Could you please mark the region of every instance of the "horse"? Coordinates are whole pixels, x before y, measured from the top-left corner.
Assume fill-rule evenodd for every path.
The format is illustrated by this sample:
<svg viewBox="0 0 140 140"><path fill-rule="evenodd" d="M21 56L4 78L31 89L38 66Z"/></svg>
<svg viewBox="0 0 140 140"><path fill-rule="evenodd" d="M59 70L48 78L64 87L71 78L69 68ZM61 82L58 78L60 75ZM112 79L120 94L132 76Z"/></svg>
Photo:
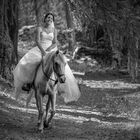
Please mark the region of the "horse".
<svg viewBox="0 0 140 140"><path fill-rule="evenodd" d="M39 67L37 70L33 85L35 93L36 104L38 109L38 130L42 132L43 132L44 127L48 127L52 119L55 114L56 95L57 93L57 84L58 82L63 83L65 83L66 78L65 75L65 69L66 61L63 54L59 51L55 51L57 52L51 52L47 54L43 57ZM48 95L48 100L46 104L46 111L43 110L43 97L46 95ZM50 116L48 119L48 115L50 108L51 106Z"/></svg>
<svg viewBox="0 0 140 140"><path fill-rule="evenodd" d="M46 53L43 57L42 55L42 59L36 71L35 77L32 86L32 88L34 91L36 101L36 105L38 110L38 130L42 132L43 132L44 127L48 127L51 121L55 114L56 95L58 91L57 89L58 83L65 83L66 78L65 75L65 70L66 60L63 53L58 50L57 51L47 52ZM46 110L43 109L43 97L46 95L48 95L48 99L46 105ZM20 86L14 90L17 96L16 99L18 98L21 87ZM33 94L33 92L29 95L30 97L30 98L26 100L30 100ZM48 119L49 113L50 111L50 116ZM51 112L50 110L51 108Z"/></svg>

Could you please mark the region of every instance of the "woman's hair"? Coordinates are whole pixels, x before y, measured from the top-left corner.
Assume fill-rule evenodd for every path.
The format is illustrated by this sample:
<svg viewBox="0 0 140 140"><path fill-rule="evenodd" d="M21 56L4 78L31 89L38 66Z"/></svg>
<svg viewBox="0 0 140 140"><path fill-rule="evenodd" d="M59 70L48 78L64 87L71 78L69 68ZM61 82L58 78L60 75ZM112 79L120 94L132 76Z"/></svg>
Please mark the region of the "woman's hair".
<svg viewBox="0 0 140 140"><path fill-rule="evenodd" d="M45 23L45 19L50 15L54 16L53 17L53 22L55 19L55 17L53 13L50 12L48 13L44 16L44 21Z"/></svg>

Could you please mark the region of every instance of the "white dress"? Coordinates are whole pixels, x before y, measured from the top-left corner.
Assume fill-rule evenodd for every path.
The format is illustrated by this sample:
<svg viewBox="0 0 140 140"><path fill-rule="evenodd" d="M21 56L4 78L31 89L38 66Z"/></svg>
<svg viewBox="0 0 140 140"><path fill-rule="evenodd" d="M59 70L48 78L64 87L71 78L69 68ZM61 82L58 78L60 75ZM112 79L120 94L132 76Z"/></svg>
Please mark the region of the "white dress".
<svg viewBox="0 0 140 140"><path fill-rule="evenodd" d="M38 47L34 47L25 54L21 59L15 68L13 72L14 78L14 83L15 89L17 89L21 88L24 84L28 83L32 83L33 80L35 75L35 70L36 72L37 67L41 61L42 58L41 53ZM58 85L58 89L64 99L65 102L77 101L79 98L81 94L78 87L77 82L74 76L73 75L71 70L68 64L67 64L65 68L66 82L65 84L60 84ZM40 39L41 38L40 42L43 49L46 50L52 43L53 37L54 39L54 34L52 33L48 33L42 30ZM57 47L56 47L51 50L52 51L56 51L57 49Z"/></svg>

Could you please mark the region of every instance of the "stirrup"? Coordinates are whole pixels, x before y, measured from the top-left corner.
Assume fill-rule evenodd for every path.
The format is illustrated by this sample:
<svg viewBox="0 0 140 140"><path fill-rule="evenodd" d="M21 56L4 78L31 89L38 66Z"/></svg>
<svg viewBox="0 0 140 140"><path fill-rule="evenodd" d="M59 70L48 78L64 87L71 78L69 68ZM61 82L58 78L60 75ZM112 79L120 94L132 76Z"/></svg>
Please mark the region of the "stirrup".
<svg viewBox="0 0 140 140"><path fill-rule="evenodd" d="M22 90L30 92L29 91L31 90L32 84L30 83L26 84L24 84L22 88Z"/></svg>

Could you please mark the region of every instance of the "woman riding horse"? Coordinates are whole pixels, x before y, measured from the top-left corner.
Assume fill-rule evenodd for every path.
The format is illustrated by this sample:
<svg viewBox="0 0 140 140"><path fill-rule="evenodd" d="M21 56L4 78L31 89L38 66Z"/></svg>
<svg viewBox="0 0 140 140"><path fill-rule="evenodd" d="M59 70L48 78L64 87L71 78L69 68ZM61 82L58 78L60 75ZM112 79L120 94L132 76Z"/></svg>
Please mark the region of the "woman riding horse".
<svg viewBox="0 0 140 140"><path fill-rule="evenodd" d="M28 51L21 59L14 70L13 74L14 76L14 84L15 88L16 98L19 96L22 89L28 91L29 91L35 77L35 74L38 67L42 59L42 56L47 53L58 50L57 45L57 31L54 25L54 15L51 13L47 13L44 18L44 22L43 26L37 27L37 46ZM58 88L59 92L63 92L62 97L63 97L65 102L77 101L78 100L80 96L80 92L78 87L77 82L68 64L66 64L65 69L65 73L66 79L65 84L59 84Z"/></svg>

